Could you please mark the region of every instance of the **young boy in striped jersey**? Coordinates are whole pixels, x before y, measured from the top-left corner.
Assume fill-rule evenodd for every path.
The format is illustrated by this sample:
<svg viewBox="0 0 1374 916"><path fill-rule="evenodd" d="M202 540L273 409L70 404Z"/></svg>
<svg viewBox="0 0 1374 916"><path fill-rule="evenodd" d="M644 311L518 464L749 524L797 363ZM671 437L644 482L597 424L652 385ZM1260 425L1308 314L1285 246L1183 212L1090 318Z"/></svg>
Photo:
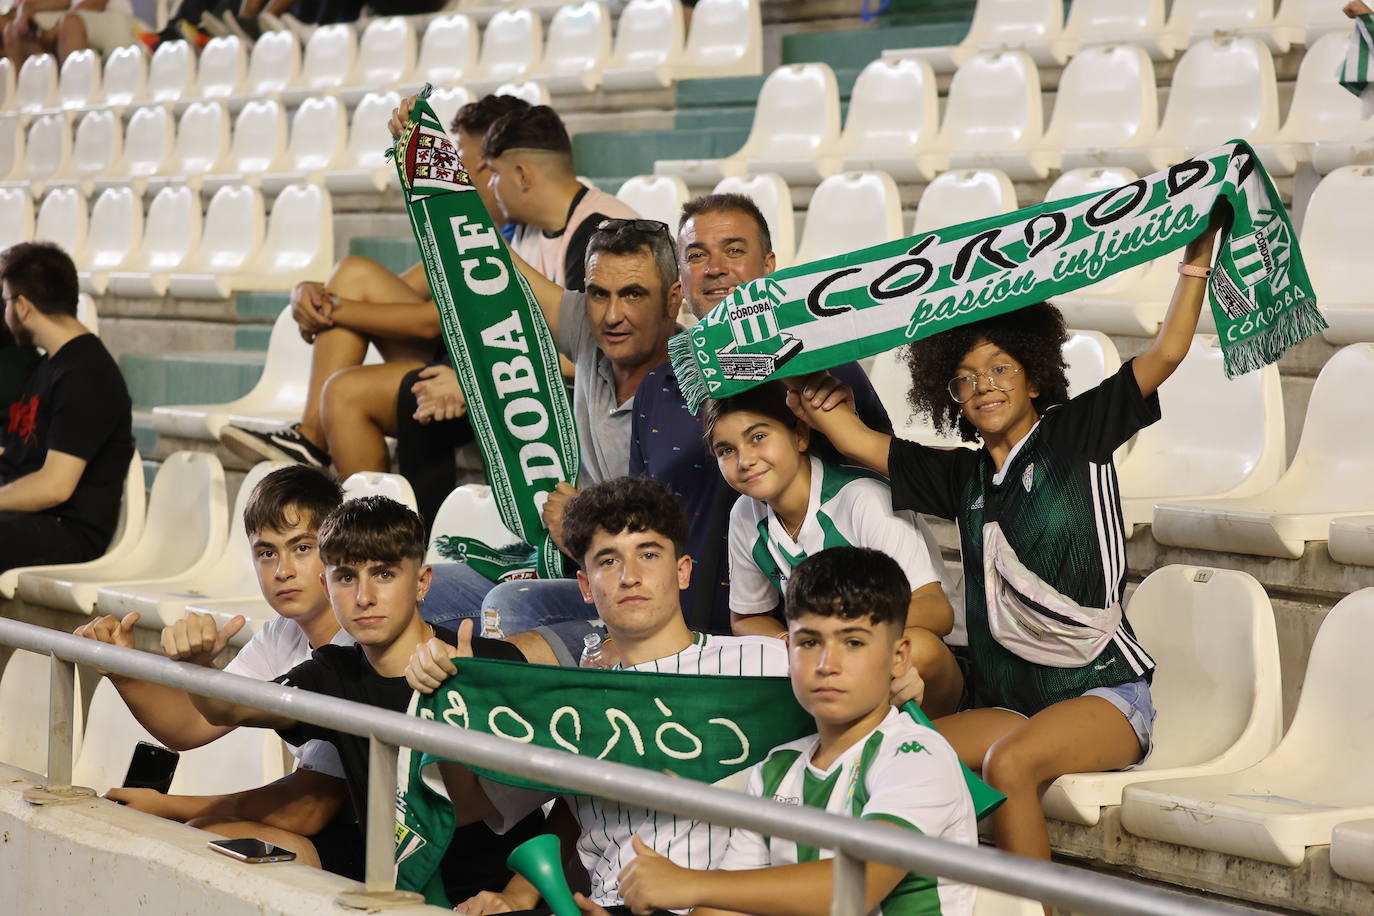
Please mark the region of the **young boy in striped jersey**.
<svg viewBox="0 0 1374 916"><path fill-rule="evenodd" d="M718 636L690 631L681 612L680 594L691 576L692 560L684 551L689 526L681 503L665 484L646 478L619 477L585 488L567 503L562 529L567 552L582 561L577 579L585 601L593 604L618 649L621 668L675 673L783 677L787 675L787 649L780 640L761 636ZM614 907L621 903L618 874L634 856L630 838L636 834L650 838L654 849L687 867L717 867L725 853L730 832L681 817L586 796L561 796L576 823L566 825L565 842L576 836L576 850L591 880L591 898L597 905ZM440 765L460 825L482 818L499 833L556 796L481 780L459 764ZM450 658L467 656L472 621L461 623L457 650L442 641L420 644L406 673L412 687L428 694L457 670ZM540 897L532 885L517 876L501 894L485 892L457 907L460 913L485 913L532 908Z"/></svg>
<svg viewBox="0 0 1374 916"><path fill-rule="evenodd" d="M835 547L815 554L797 566L787 586L786 605L791 680L798 702L815 717L818 734L776 747L751 772L748 793L784 804L816 807L970 845L977 844L976 818L956 754L945 738L889 705L889 685L910 663L910 644L903 632L911 589L898 563L884 553L867 548ZM633 912L694 907L696 914L718 910L768 916L822 916L830 911L832 875L831 852L746 830L734 830L720 870L691 870L669 860L635 836L636 859L620 873L621 894ZM973 887L872 862L866 867L866 911L886 916L925 916L972 913Z"/></svg>

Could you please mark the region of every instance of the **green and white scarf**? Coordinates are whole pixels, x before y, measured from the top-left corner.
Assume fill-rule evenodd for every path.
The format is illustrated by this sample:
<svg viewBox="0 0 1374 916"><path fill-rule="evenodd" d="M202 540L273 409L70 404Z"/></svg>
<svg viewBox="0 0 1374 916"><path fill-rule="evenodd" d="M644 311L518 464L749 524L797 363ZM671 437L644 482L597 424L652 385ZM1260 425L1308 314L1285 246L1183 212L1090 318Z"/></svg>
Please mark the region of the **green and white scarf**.
<svg viewBox="0 0 1374 916"><path fill-rule="evenodd" d="M1286 348L1324 328L1288 215L1259 159L1245 142L1233 142L1113 190L1056 201L785 269L740 287L689 330L670 340L670 355L684 396L694 413L704 398L729 396L772 378L802 375L881 353L934 334L1064 294L1187 245L1228 209L1234 214L1219 246L1217 264L1208 286L1229 377L1275 361Z"/></svg>
<svg viewBox="0 0 1374 916"><path fill-rule="evenodd" d="M1367 14L1356 17L1354 31L1345 57L1338 70L1337 79L1341 86L1358 97L1366 98L1365 94L1374 80L1374 62L1371 58L1374 51L1374 15Z"/></svg>
<svg viewBox="0 0 1374 916"><path fill-rule="evenodd" d="M486 463L489 481L504 525L536 548L488 544L456 534L440 538L440 550L448 558L466 561L493 580L534 575L547 579L561 575L561 556L549 537L540 515L545 499L560 481L576 481L580 467L577 434L552 337L539 307L469 179L454 144L426 101L432 88L427 84L417 97L410 120L391 150L406 198L408 212L441 321L444 339L467 403L469 417Z"/></svg>

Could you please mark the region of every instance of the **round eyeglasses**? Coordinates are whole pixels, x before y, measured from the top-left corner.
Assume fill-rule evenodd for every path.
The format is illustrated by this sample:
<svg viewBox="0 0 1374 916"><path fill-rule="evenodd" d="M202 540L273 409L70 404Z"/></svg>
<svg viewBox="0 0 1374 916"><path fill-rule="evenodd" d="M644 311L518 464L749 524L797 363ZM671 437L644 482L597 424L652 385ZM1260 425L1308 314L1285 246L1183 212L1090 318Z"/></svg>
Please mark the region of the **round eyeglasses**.
<svg viewBox="0 0 1374 916"><path fill-rule="evenodd" d="M955 402L962 404L972 398L976 392L979 378L986 378L993 389L1003 392L1013 390L1015 377L1024 370L1020 367L1013 366L1008 363L992 367L984 372L959 376L950 380L947 386L948 393Z"/></svg>

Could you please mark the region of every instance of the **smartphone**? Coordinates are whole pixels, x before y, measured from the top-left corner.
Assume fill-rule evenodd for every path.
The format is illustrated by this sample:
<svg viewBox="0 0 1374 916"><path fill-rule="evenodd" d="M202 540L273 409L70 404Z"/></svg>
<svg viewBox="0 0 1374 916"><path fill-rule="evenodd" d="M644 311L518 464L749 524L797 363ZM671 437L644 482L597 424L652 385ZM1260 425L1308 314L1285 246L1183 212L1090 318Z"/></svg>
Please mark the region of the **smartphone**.
<svg viewBox="0 0 1374 916"><path fill-rule="evenodd" d="M251 864L291 861L297 856L294 852L258 839L245 838L213 841L208 843L209 848L220 853Z"/></svg>
<svg viewBox="0 0 1374 916"><path fill-rule="evenodd" d="M123 784L124 788L142 788L153 789L165 794L169 790L179 759L178 753L148 742L139 742L135 748Z"/></svg>

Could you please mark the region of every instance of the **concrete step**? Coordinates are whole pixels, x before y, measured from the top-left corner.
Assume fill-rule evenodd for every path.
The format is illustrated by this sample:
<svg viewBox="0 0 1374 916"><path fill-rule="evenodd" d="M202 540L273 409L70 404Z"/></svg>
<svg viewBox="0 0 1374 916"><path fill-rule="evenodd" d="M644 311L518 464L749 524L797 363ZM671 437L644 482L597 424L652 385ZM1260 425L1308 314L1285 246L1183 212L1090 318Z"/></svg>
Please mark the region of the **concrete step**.
<svg viewBox="0 0 1374 916"><path fill-rule="evenodd" d="M349 254L367 257L379 262L389 270L398 274L410 268L420 260L420 253L412 232L408 226L404 235L382 237L376 236L362 236L351 238L349 245Z"/></svg>
<svg viewBox="0 0 1374 916"><path fill-rule="evenodd" d="M747 128L699 129L691 133L682 133L676 130L657 130L617 132L583 133L573 138L574 157L577 173L591 178L653 174L654 161L661 159L718 158L730 155L742 146L748 134Z"/></svg>
<svg viewBox="0 0 1374 916"><path fill-rule="evenodd" d="M167 404L212 403L231 400L247 393L260 377L265 360L265 352L256 350L228 350L162 355L127 353L118 359L135 407L145 409Z"/></svg>

